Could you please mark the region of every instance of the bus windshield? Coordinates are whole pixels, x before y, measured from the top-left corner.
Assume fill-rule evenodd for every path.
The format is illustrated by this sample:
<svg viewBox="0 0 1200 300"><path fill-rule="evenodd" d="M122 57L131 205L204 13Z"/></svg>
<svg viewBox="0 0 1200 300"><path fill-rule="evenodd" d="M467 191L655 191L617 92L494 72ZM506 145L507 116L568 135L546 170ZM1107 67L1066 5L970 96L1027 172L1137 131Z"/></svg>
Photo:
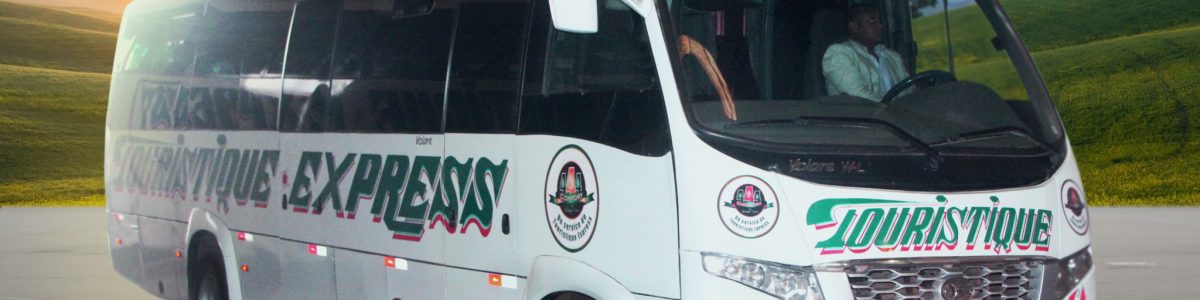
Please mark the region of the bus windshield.
<svg viewBox="0 0 1200 300"><path fill-rule="evenodd" d="M1061 125L1033 64L995 1L873 0L682 0L671 6L683 97L691 124L707 143L737 159L806 180L839 185L916 190L961 190L1022 186L1042 182L1061 164L1065 150Z"/></svg>

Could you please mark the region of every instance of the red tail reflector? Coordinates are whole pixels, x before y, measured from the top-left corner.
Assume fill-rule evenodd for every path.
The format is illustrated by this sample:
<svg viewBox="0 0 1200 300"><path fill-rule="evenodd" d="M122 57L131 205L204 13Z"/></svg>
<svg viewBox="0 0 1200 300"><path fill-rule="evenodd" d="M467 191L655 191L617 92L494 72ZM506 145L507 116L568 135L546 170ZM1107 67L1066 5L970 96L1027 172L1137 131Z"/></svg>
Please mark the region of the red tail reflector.
<svg viewBox="0 0 1200 300"><path fill-rule="evenodd" d="M308 250L309 254L313 255L322 256L327 256L327 247L322 246L314 244L309 244L308 246Z"/></svg>

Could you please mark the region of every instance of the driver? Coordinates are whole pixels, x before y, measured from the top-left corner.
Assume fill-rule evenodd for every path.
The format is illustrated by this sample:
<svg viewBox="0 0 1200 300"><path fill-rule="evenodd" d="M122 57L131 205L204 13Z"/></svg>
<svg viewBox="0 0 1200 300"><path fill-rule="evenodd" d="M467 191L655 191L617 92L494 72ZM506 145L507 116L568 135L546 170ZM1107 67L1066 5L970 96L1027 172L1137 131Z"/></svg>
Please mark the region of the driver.
<svg viewBox="0 0 1200 300"><path fill-rule="evenodd" d="M826 79L826 89L829 95L847 94L879 102L884 94L897 82L908 77L908 73L899 54L882 44L884 31L879 7L875 0L851 0L848 12L848 31L850 36L848 40L828 47L824 54L822 62L823 73Z"/></svg>

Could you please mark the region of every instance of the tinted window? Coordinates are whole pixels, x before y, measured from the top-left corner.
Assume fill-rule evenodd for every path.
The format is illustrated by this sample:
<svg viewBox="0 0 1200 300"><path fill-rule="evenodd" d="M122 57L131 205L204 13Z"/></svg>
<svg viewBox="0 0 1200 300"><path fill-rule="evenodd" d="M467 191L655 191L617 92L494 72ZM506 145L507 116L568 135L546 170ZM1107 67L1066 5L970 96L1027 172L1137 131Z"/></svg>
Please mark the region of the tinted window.
<svg viewBox="0 0 1200 300"><path fill-rule="evenodd" d="M671 52L680 74L682 103L694 133L712 147L747 164L803 180L829 185L939 192L1011 188L1042 183L1061 165L1066 154L1058 119L1047 96L1034 67L1024 60L1029 55L1017 39L996 1L978 1L954 10L947 19L947 6L926 1L869 1L888 5L849 8L834 1L784 1L777 5L701 0L684 0L674 7L672 19L679 35L668 37L680 50ZM878 21L882 34L872 41L850 38L849 26L852 20L858 23ZM798 162L848 165L839 172L815 171ZM865 49L873 49L873 55L858 55ZM913 18L913 12L927 13Z"/></svg>
<svg viewBox="0 0 1200 300"><path fill-rule="evenodd" d="M311 1L302 1L296 5L290 38L288 42L287 65L286 73L288 78L301 77L323 77L329 74L334 33L336 29L337 13L342 1L330 0L315 0Z"/></svg>
<svg viewBox="0 0 1200 300"><path fill-rule="evenodd" d="M575 34L552 29L545 6L539 5L532 32L521 114L521 134L548 134L579 138L602 143L640 155L657 156L665 154L670 148L664 106L643 19L619 1L600 4L599 31L593 34Z"/></svg>
<svg viewBox="0 0 1200 300"><path fill-rule="evenodd" d="M113 79L117 89L133 89L131 103L117 105L110 121L117 127L140 129L163 129L270 130L275 128L279 88L278 76L292 4L287 1L250 2L226 0L212 0L207 5L159 3L149 4L148 13L132 14L120 39L130 41L130 51L117 63L119 71Z"/></svg>
<svg viewBox="0 0 1200 300"><path fill-rule="evenodd" d="M190 76L196 52L196 44L192 29L201 18L203 13L201 5L188 5L173 9L158 11L132 16L127 23L127 28L122 34L124 39L131 39L132 43L129 51L124 59L121 71L158 75Z"/></svg>
<svg viewBox="0 0 1200 300"><path fill-rule="evenodd" d="M518 2L500 3L461 3L459 20L454 43L453 58L451 68L446 126L448 132L513 132L516 128L517 101L521 83L522 55L525 34L528 27L530 4Z"/></svg>
<svg viewBox="0 0 1200 300"><path fill-rule="evenodd" d="M290 5L285 2L256 2L257 5L248 5L244 2L223 0L210 2L202 29L197 31L201 46L196 62L196 74L201 75L242 74L280 74L291 12Z"/></svg>
<svg viewBox="0 0 1200 300"><path fill-rule="evenodd" d="M279 90L279 76L282 66L284 47L293 4L287 1L248 2L229 0L215 0L209 2L202 21L193 31L198 48L194 76L181 90L178 103L174 108L175 121L173 127L180 130L193 129L236 130L275 130Z"/></svg>
<svg viewBox="0 0 1200 300"><path fill-rule="evenodd" d="M332 46L339 12L341 5L340 1L322 0L297 2L293 16L285 60L283 89L281 102L280 131L319 132L334 130L343 126L343 119L338 117L342 111L341 106L330 100L329 72L332 62Z"/></svg>
<svg viewBox="0 0 1200 300"><path fill-rule="evenodd" d="M453 29L454 11L440 7L434 11L432 2L416 8L395 7L396 0L366 0L362 1L348 1L339 22L336 46L334 52L333 101L343 106L341 131L358 132L436 132L441 131L447 67L450 49L450 37ZM416 10L415 14L401 15L396 12Z"/></svg>

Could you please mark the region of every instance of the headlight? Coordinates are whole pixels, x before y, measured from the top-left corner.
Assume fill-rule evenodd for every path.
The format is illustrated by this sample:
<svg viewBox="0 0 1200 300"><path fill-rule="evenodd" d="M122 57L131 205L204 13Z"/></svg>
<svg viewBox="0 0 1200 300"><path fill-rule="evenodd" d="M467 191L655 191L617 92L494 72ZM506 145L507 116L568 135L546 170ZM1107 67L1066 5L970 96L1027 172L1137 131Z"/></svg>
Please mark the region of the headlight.
<svg viewBox="0 0 1200 300"><path fill-rule="evenodd" d="M1045 274L1046 281L1042 299L1060 299L1064 297L1076 288L1082 281L1093 266L1092 255L1090 245L1084 249L1071 255L1061 260L1047 262Z"/></svg>
<svg viewBox="0 0 1200 300"><path fill-rule="evenodd" d="M734 281L781 299L790 300L799 300L806 299L821 300L822 296L818 282L812 268L794 266L706 252L701 254L705 271L713 275Z"/></svg>

